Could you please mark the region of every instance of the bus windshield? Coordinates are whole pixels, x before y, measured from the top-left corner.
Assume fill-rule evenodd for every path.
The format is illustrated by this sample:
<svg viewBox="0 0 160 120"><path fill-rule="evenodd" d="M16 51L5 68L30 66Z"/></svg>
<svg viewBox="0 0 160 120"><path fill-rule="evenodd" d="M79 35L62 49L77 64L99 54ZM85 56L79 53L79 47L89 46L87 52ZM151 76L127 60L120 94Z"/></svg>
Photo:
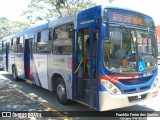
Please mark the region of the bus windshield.
<svg viewBox="0 0 160 120"><path fill-rule="evenodd" d="M156 42L155 33L149 30L144 30L134 29L122 27L116 26L118 27L110 27L110 32L109 30L110 36L110 42L106 41L104 41L103 48L103 58L105 67L109 70L113 72L124 73L145 72L150 71L154 69L157 65L156 60Z"/></svg>

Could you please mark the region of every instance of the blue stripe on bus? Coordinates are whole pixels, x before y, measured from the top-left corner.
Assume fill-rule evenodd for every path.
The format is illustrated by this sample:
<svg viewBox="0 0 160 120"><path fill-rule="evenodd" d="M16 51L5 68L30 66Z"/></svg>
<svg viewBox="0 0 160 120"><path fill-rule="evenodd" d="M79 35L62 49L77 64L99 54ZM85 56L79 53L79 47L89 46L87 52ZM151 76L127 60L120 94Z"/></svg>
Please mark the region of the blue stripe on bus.
<svg viewBox="0 0 160 120"><path fill-rule="evenodd" d="M34 70L31 75L33 80L34 82L35 80L35 84L42 87L42 85L40 81L40 80L37 69L36 64L34 60L34 57L32 61L35 72Z"/></svg>
<svg viewBox="0 0 160 120"><path fill-rule="evenodd" d="M107 91L103 85L99 84L99 91Z"/></svg>

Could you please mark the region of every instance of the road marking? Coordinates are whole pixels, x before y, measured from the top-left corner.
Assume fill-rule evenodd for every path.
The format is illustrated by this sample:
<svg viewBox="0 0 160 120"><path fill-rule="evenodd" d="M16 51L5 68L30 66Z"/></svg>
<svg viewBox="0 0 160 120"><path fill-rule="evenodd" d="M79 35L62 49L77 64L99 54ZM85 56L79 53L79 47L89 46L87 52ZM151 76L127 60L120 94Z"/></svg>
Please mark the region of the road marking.
<svg viewBox="0 0 160 120"><path fill-rule="evenodd" d="M53 111L55 114L56 115L64 120L72 120L72 118L68 116L67 115L62 113L62 112L57 110L50 105L46 102L43 102L38 100L37 102L44 107L47 108L48 111Z"/></svg>
<svg viewBox="0 0 160 120"><path fill-rule="evenodd" d="M15 87L12 86L14 85L10 85L9 83L6 84L12 87L18 91L19 92L26 96L28 98L38 103L44 107L49 111L52 111L56 114L54 115L58 115L56 116L64 120L72 120L72 118L65 114L60 111L57 110L50 105L48 104L50 103L39 101L41 100L37 100L26 93L22 91ZM26 83L32 84L34 83L30 80L26 79ZM1 76L3 75L0 75L1 79L2 81L2 79L6 80L10 80L8 78L4 77ZM6 74L9 72L4 72Z"/></svg>
<svg viewBox="0 0 160 120"><path fill-rule="evenodd" d="M37 100L35 101L44 107L49 111L53 111L57 117L59 117L64 120L72 120L72 118L68 116L67 115L62 113L62 112L57 110L50 105L49 104L48 102L43 102L46 101L41 98L43 101L39 100ZM32 84L34 83L30 80L27 80L26 78L26 83Z"/></svg>
<svg viewBox="0 0 160 120"><path fill-rule="evenodd" d="M30 84L32 84L34 83L30 80L25 79L27 80L25 81Z"/></svg>
<svg viewBox="0 0 160 120"><path fill-rule="evenodd" d="M89 105L81 101L78 100L74 100L77 102L84 105L89 107Z"/></svg>

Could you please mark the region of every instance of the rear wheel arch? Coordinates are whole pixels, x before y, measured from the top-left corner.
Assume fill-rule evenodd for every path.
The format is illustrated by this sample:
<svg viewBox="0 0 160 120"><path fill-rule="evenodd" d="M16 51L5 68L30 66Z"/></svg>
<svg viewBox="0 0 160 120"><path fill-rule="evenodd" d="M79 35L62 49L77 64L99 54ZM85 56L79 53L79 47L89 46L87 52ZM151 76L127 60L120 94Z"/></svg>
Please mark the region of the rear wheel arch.
<svg viewBox="0 0 160 120"><path fill-rule="evenodd" d="M56 89L57 78L59 78L59 77L63 78L62 75L61 75L57 73L56 73L52 75L51 80L51 88L52 90L50 91L55 91Z"/></svg>
<svg viewBox="0 0 160 120"><path fill-rule="evenodd" d="M58 100L61 104L65 104L64 105L69 103L69 100L67 98L67 92L68 94L66 87L67 87L64 79L62 75L56 73L56 75L55 73L52 77L52 91L54 91Z"/></svg>

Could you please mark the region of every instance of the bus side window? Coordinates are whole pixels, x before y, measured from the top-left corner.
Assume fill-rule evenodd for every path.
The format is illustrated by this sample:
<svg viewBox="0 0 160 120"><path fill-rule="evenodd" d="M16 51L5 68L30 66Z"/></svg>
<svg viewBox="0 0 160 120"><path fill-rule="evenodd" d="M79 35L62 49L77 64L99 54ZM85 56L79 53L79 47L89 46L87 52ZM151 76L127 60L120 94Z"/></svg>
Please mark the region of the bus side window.
<svg viewBox="0 0 160 120"><path fill-rule="evenodd" d="M34 40L33 49L33 53L37 53L38 46L38 42L40 42L41 36L41 32L37 32L35 35Z"/></svg>
<svg viewBox="0 0 160 120"><path fill-rule="evenodd" d="M14 52L13 39L11 39L10 48L10 52L13 53Z"/></svg>
<svg viewBox="0 0 160 120"><path fill-rule="evenodd" d="M37 33L36 33L33 40L34 41L33 44L33 53L37 53Z"/></svg>
<svg viewBox="0 0 160 120"><path fill-rule="evenodd" d="M49 41L53 40L53 30L51 29L49 29L49 35L48 33Z"/></svg>
<svg viewBox="0 0 160 120"><path fill-rule="evenodd" d="M19 51L18 50L20 38L18 38L20 37L16 38L16 42L15 47L16 51L14 52L18 53Z"/></svg>
<svg viewBox="0 0 160 120"><path fill-rule="evenodd" d="M21 37L17 38L17 52L19 53L23 53L24 47L24 39L22 35Z"/></svg>
<svg viewBox="0 0 160 120"><path fill-rule="evenodd" d="M14 38L13 41L13 45L14 53L17 53L17 38Z"/></svg>
<svg viewBox="0 0 160 120"><path fill-rule="evenodd" d="M4 40L2 43L2 54L5 55L6 53L6 42Z"/></svg>
<svg viewBox="0 0 160 120"><path fill-rule="evenodd" d="M38 33L37 36L37 51L40 53L47 53L51 52L51 48L52 46L53 45L49 44L49 30L45 30L40 33L42 34Z"/></svg>
<svg viewBox="0 0 160 120"><path fill-rule="evenodd" d="M37 35L37 43L41 41L41 32L38 32Z"/></svg>
<svg viewBox="0 0 160 120"><path fill-rule="evenodd" d="M72 40L73 28L73 24L69 24L65 25L55 28L53 34L54 35L53 40L53 54L66 55L67 55L71 54L72 48Z"/></svg>

